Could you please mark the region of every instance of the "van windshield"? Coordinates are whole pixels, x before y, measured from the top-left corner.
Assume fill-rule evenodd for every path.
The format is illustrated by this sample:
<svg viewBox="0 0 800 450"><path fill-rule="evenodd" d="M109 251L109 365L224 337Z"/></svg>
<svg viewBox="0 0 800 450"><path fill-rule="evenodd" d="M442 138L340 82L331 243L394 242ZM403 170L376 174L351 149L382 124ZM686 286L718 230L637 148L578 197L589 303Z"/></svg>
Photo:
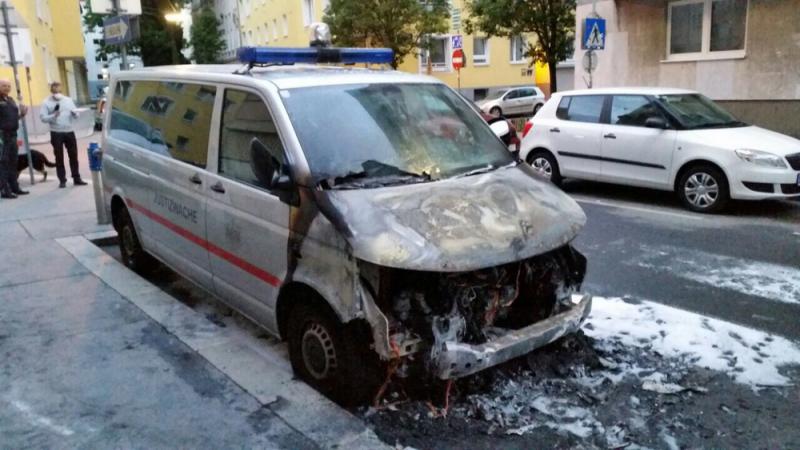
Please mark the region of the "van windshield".
<svg viewBox="0 0 800 450"><path fill-rule="evenodd" d="M705 96L698 94L675 94L673 95L660 95L657 97L661 105L676 117L679 122L687 129L714 128L736 127L747 126L747 124L736 119L730 114Z"/></svg>
<svg viewBox="0 0 800 450"><path fill-rule="evenodd" d="M445 86L436 84L362 84L327 86L286 90L281 94L315 181L324 188L364 188L406 183L416 183L491 170L514 163L514 159L484 121L454 92Z"/></svg>

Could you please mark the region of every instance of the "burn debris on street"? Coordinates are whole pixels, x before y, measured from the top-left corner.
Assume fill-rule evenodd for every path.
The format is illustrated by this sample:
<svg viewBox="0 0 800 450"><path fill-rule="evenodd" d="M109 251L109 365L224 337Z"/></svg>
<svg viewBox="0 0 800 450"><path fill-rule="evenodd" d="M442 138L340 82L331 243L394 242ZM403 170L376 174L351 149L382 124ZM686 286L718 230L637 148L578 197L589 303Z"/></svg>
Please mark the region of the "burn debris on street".
<svg viewBox="0 0 800 450"><path fill-rule="evenodd" d="M579 333L484 373L458 380L453 387L446 410L435 392L428 398L410 398L399 392L387 396L378 407L363 408L357 411L388 444L400 443L417 448L463 448L464 442L470 442L470 448L530 448L533 442L550 447L617 448L672 448L713 446L747 448L773 447L792 448L800 444L800 430L793 426L787 403L795 402L800 392L796 386L755 390L736 382L725 374L690 365L646 349L598 341Z"/></svg>

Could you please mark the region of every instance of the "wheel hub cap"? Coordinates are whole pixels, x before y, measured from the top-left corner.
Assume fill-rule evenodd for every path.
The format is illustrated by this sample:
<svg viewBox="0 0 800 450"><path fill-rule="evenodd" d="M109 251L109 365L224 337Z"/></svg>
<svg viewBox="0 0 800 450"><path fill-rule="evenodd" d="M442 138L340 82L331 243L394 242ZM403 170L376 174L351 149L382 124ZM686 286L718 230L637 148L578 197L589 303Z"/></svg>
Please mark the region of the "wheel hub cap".
<svg viewBox="0 0 800 450"><path fill-rule="evenodd" d="M324 327L318 323L314 323L306 329L302 339L302 355L305 366L311 375L317 379L323 379L330 376L336 367L337 363L335 351L332 337Z"/></svg>
<svg viewBox="0 0 800 450"><path fill-rule="evenodd" d="M543 175L547 178L550 179L552 175L552 167L546 158L539 157L532 160L531 166L538 172Z"/></svg>
<svg viewBox="0 0 800 450"><path fill-rule="evenodd" d="M719 199L719 186L715 178L709 174L702 172L698 172L689 177L685 183L684 190L686 197L691 204L699 208L707 208L713 205Z"/></svg>

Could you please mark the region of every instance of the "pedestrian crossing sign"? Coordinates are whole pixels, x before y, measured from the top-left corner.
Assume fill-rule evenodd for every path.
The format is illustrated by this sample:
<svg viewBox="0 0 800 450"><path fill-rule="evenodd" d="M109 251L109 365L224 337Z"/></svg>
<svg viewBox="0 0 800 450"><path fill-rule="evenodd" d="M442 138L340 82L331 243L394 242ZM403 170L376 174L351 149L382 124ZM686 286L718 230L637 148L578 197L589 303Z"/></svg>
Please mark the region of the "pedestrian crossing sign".
<svg viewBox="0 0 800 450"><path fill-rule="evenodd" d="M584 24L582 44L582 48L588 50L604 50L606 33L606 23L605 19L594 17L596 18L586 18Z"/></svg>

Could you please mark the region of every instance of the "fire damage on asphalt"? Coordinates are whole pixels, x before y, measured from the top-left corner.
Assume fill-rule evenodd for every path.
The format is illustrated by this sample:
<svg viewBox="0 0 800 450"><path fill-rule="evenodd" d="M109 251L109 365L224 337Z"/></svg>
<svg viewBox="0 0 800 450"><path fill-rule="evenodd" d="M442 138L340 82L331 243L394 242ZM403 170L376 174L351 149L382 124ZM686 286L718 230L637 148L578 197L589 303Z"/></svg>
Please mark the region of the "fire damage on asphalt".
<svg viewBox="0 0 800 450"><path fill-rule="evenodd" d="M575 308L585 298L575 295L584 276L585 258L569 246L520 262L472 272L441 274L395 270L375 292L380 306L393 318L391 336L403 339L404 347L392 346L398 356L381 366L369 405L348 407L367 422L387 444L425 449L469 448L530 448L534 446L600 448L666 448L697 447L795 448L800 446L800 432L794 424L794 409L800 399L800 370L791 363L800 360L800 348L781 338L668 307L627 299L594 298L591 317L577 316L580 332L545 334L532 352L523 351L512 360L484 369L440 363L436 356L444 341L478 349L501 333L524 329ZM286 348L248 320L164 266L146 276L151 281L219 326L234 328L285 356ZM669 339L690 334L687 342L672 346ZM116 248L107 246L103 249L119 258ZM538 301L516 302L522 296ZM694 335L685 329L709 333ZM727 340L714 342L718 334Z"/></svg>

